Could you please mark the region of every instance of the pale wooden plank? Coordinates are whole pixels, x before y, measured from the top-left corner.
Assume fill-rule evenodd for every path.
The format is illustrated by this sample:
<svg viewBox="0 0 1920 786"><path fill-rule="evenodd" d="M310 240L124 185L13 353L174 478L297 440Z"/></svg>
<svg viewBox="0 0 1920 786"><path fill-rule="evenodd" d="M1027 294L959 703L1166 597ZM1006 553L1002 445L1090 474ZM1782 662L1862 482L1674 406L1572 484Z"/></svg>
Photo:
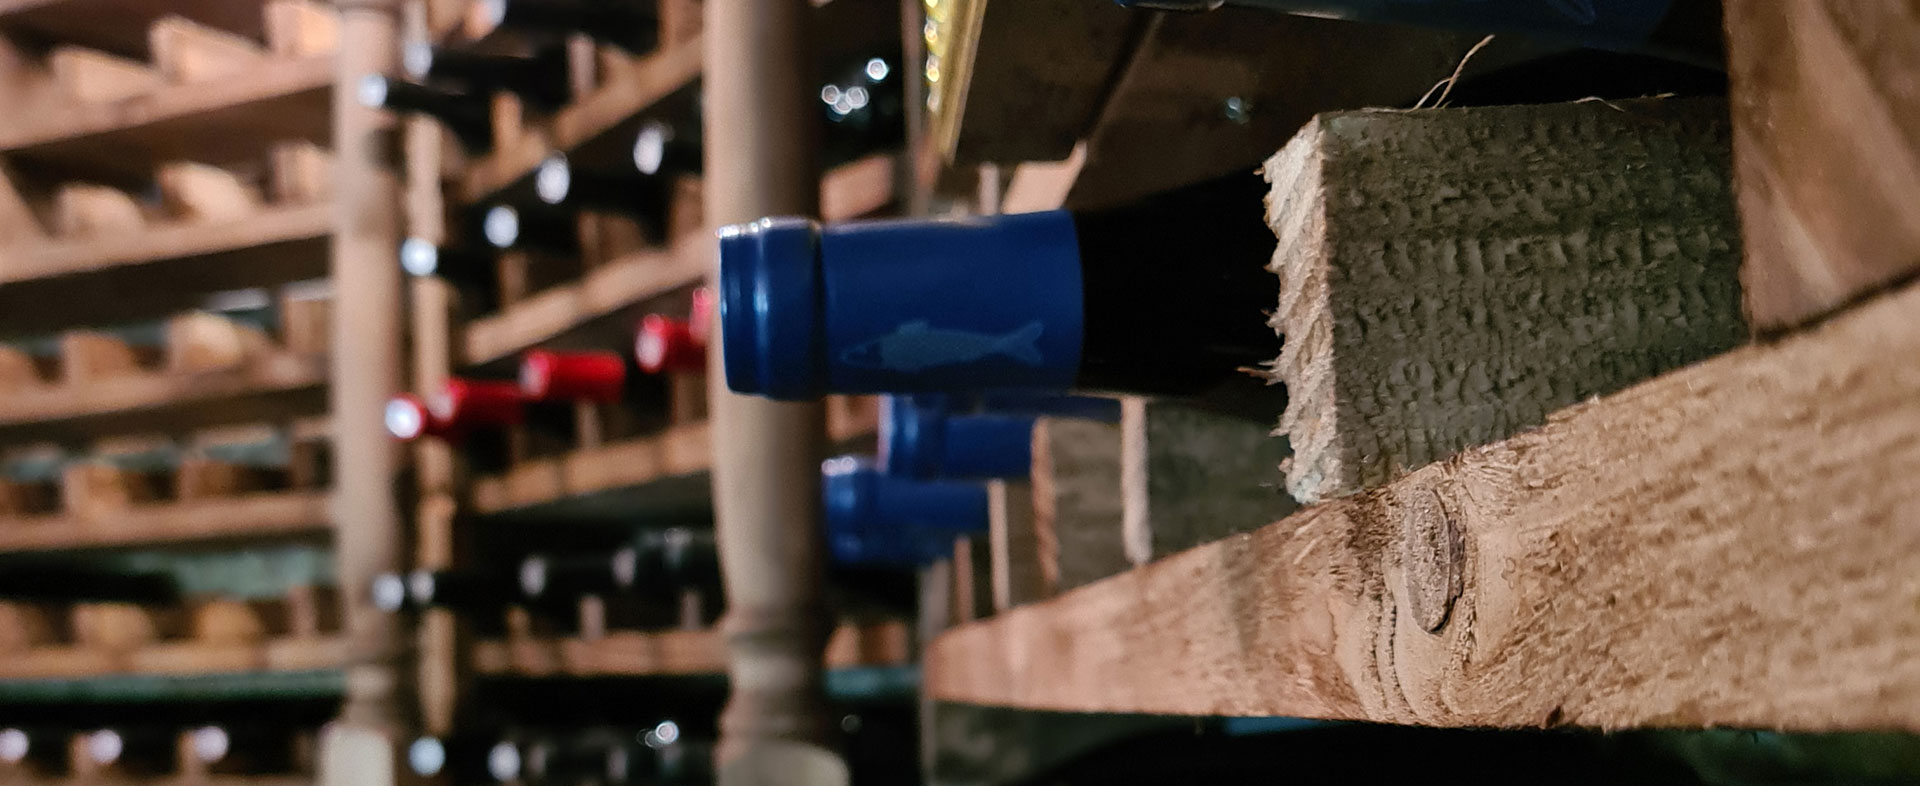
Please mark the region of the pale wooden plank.
<svg viewBox="0 0 1920 786"><path fill-rule="evenodd" d="M1920 218L1912 208L1920 182L1920 94L1911 87L1920 66L1920 9L1909 3L1833 4L1732 0L1726 4L1736 176L1746 241L1746 257L1741 277L1749 316L1757 330L1788 327L1821 315L1857 297L1920 271Z"/></svg>
<svg viewBox="0 0 1920 786"><path fill-rule="evenodd" d="M123 237L141 234L146 224L145 210L129 193L104 185L74 182L62 184L54 194L53 231L65 238L94 238Z"/></svg>
<svg viewBox="0 0 1920 786"><path fill-rule="evenodd" d="M277 353L259 356L237 367L181 374L141 373L60 386L46 386L18 391L0 402L0 434L22 441L87 437L136 428L146 430L183 430L226 423L281 419L323 410L327 368L322 357Z"/></svg>
<svg viewBox="0 0 1920 786"><path fill-rule="evenodd" d="M1280 276L1280 302L1271 322L1286 339L1273 375L1287 386L1288 404L1280 424L1296 452L1286 472L1287 490L1307 503L1355 492L1469 447L1539 424L1552 410L1734 347L1746 337L1737 281L1739 237L1732 202L1725 104L1702 98L1319 115L1268 162L1269 222L1280 239L1270 268Z"/></svg>
<svg viewBox="0 0 1920 786"><path fill-rule="evenodd" d="M1208 544L1101 583L946 634L927 653L926 690L937 699L1046 709L1339 718L1454 726L1722 726L1816 730L1920 727L1920 484L1920 365L1895 360L1920 356L1920 288L1908 287L1774 345L1746 347L1557 413L1542 427L1419 470L1382 489L1317 505L1248 535Z"/></svg>
<svg viewBox="0 0 1920 786"><path fill-rule="evenodd" d="M48 68L60 90L75 100L92 103L109 103L151 93L165 84L165 79L154 69L146 63L82 47L56 46L47 56Z"/></svg>
<svg viewBox="0 0 1920 786"><path fill-rule="evenodd" d="M176 219L192 222L236 221L260 212L263 200L258 188L225 169L195 162L177 161L165 164L157 171L156 178L163 205L168 213Z"/></svg>
<svg viewBox="0 0 1920 786"><path fill-rule="evenodd" d="M281 204L297 204L321 202L329 197L331 190L333 159L329 149L304 140L294 140L275 144L270 151L271 195L274 202Z"/></svg>
<svg viewBox="0 0 1920 786"><path fill-rule="evenodd" d="M1299 507L1280 485L1279 468L1289 455L1286 439L1274 439L1269 425L1183 406L1176 402L1156 402L1131 397L1122 401L1121 481L1123 506L1121 529L1124 549L1131 564L1141 565L1207 542L1253 530L1291 513Z"/></svg>
<svg viewBox="0 0 1920 786"><path fill-rule="evenodd" d="M103 527L99 520L76 514L0 518L0 551L50 551L135 545L276 538L281 539L317 537L329 532L325 492L277 492L206 500L124 506L111 511Z"/></svg>
<svg viewBox="0 0 1920 786"><path fill-rule="evenodd" d="M337 50L339 38L339 22L337 13L327 4L303 0L268 0L263 7L263 21L268 50L275 56L286 58L329 54Z"/></svg>
<svg viewBox="0 0 1920 786"><path fill-rule="evenodd" d="M214 313L196 311L173 316L166 322L165 367L170 373L188 373L238 367L251 360L272 354L278 349L263 330Z"/></svg>
<svg viewBox="0 0 1920 786"><path fill-rule="evenodd" d="M1061 591L1087 584L1129 568L1123 540L1122 431L1117 424L1041 417L1036 425L1032 485L1035 510L1036 552L1039 559L1043 585Z"/></svg>
<svg viewBox="0 0 1920 786"><path fill-rule="evenodd" d="M0 284L101 270L114 267L186 258L328 235L330 212L326 204L263 211L245 221L203 225L173 223L152 227L142 232L102 236L81 242L56 243L24 250L0 270Z"/></svg>
<svg viewBox="0 0 1920 786"><path fill-rule="evenodd" d="M267 53L256 41L233 33L200 24L181 16L168 16L156 20L149 29L149 47L155 67L170 81L185 84L210 81L236 75L257 67L267 59Z"/></svg>

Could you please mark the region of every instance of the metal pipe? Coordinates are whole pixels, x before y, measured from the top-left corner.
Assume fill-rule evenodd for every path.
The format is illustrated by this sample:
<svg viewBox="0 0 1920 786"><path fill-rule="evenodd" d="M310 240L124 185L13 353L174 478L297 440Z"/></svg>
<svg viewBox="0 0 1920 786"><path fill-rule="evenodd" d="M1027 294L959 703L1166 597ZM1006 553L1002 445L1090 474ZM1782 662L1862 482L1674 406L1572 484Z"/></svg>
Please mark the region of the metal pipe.
<svg viewBox="0 0 1920 786"><path fill-rule="evenodd" d="M824 408L819 402L783 403L731 394L725 387L721 352L711 353L710 409L714 439L714 495L723 578L730 605L723 623L729 641L731 696L721 718L721 742L717 754L723 783L778 777L784 782L823 782L795 771L776 772L772 764L790 757L760 754L817 747L831 739L831 727L824 694L823 651L832 624L823 600L824 543L820 529L819 466L824 454ZM816 215L819 189L812 133L807 0L711 0L705 4L706 217L718 226L773 215Z"/></svg>
<svg viewBox="0 0 1920 786"><path fill-rule="evenodd" d="M394 729L401 715L403 639L397 618L374 607L365 589L377 573L402 569L405 539L395 485L401 458L383 423L384 403L403 384L401 276L394 258L399 240L399 193L394 169L396 136L392 119L355 101L355 86L363 75L393 72L397 57L397 3L392 0L340 0L340 48L336 59L332 134L335 151L331 271L334 293L330 401L334 446L332 513L338 580L341 586L348 657L342 724L363 729Z"/></svg>

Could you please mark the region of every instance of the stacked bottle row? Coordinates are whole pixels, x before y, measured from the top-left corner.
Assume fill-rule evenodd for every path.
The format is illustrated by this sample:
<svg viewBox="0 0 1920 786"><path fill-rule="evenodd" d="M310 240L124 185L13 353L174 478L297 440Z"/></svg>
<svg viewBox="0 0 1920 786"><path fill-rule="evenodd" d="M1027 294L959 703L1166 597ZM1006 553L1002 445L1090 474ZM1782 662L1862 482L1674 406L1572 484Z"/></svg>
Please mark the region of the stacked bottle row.
<svg viewBox="0 0 1920 786"><path fill-rule="evenodd" d="M674 527L639 531L625 545L542 551L483 567L465 569L417 570L407 574L384 574L375 578L370 589L375 606L394 612L442 609L457 613L483 634L499 634L505 628L508 609L526 609L544 628L563 634L579 633L581 601L593 598L602 607L604 627L622 629L698 628L710 624L719 611L721 594L717 556L712 531Z"/></svg>
<svg viewBox="0 0 1920 786"><path fill-rule="evenodd" d="M677 722L664 721L648 727L635 729L602 726L562 731L473 731L442 737L427 736L415 739L407 748L407 764L415 774L425 777L446 776L456 783L518 783L527 786L622 786L644 784L648 786L690 786L712 782L712 741L686 738Z"/></svg>
<svg viewBox="0 0 1920 786"><path fill-rule="evenodd" d="M138 719L99 718L99 712L75 705L30 711L0 727L0 780L115 775L134 778L198 775L300 775L313 773L317 729L337 710L333 702L291 701L258 701L240 705L182 705L142 711Z"/></svg>

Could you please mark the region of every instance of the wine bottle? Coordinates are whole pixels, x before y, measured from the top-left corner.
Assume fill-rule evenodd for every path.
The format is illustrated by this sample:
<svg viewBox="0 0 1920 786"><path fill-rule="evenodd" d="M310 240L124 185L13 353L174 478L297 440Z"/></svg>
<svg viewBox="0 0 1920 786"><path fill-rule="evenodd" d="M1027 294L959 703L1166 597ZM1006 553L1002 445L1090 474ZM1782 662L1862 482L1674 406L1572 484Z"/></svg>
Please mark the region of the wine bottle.
<svg viewBox="0 0 1920 786"><path fill-rule="evenodd" d="M563 154L556 153L545 159L535 172L535 192L544 204L568 209L602 211L631 217L657 233L664 227L669 206L669 198L660 179L623 167L593 169L575 165Z"/></svg>
<svg viewBox="0 0 1920 786"><path fill-rule="evenodd" d="M498 28L539 35L557 36L576 32L639 55L655 48L658 40L658 22L655 4L649 0L480 0L474 11L483 27L489 29Z"/></svg>
<svg viewBox="0 0 1920 786"><path fill-rule="evenodd" d="M687 319L683 320L656 313L644 316L635 337L634 355L638 366L649 373L705 374L707 364L708 335L715 307L712 291L703 288L695 291Z"/></svg>
<svg viewBox="0 0 1920 786"><path fill-rule="evenodd" d="M518 574L520 591L528 598L548 602L572 600L588 596L628 595L634 590L639 573L639 555L637 549L629 546L610 551L580 554L532 554L523 560Z"/></svg>
<svg viewBox="0 0 1920 786"><path fill-rule="evenodd" d="M493 147L491 107L485 96L444 91L375 74L363 76L358 86L358 99L363 106L397 112L426 114L436 119L471 153L485 153Z"/></svg>
<svg viewBox="0 0 1920 786"><path fill-rule="evenodd" d="M156 605L177 603L181 596L176 578L166 573L131 573L81 565L43 562L26 562L0 570L0 598L21 601L114 601Z"/></svg>
<svg viewBox="0 0 1920 786"><path fill-rule="evenodd" d="M634 586L641 592L662 593L695 590L718 593L720 586L720 574L715 537L713 531L675 527L665 529L644 531L636 538L634 547L638 558Z"/></svg>
<svg viewBox="0 0 1920 786"><path fill-rule="evenodd" d="M677 723L669 720L636 735L633 744L623 746L624 756L619 758L607 782L612 786L705 786L713 782L713 743L709 740L692 740L684 737Z"/></svg>
<svg viewBox="0 0 1920 786"><path fill-rule="evenodd" d="M702 127L696 122L678 124L659 119L650 119L643 124L636 137L633 153L633 160L637 171L646 176L668 176L701 172L703 151L701 141Z"/></svg>
<svg viewBox="0 0 1920 786"><path fill-rule="evenodd" d="M836 562L848 565L920 566L950 554L955 537L983 534L988 526L988 501L985 487L978 483L939 480L929 481L886 475L871 460L844 455L824 462L822 492L829 552Z"/></svg>
<svg viewBox="0 0 1920 786"><path fill-rule="evenodd" d="M983 479L1024 478L1031 474L1034 417L999 414L952 414L921 409L905 396L887 396L881 401L878 463L887 474L912 478Z"/></svg>
<svg viewBox="0 0 1920 786"><path fill-rule="evenodd" d="M1315 16L1489 33L1511 33L1605 49L1648 52L1693 61L1716 59L1723 48L1720 38L1721 3L1717 0L1586 0L1582 2L1541 2L1537 0L1450 0L1439 2L1404 2L1396 0L1227 0L1230 4ZM1221 6L1221 0L1118 0L1122 5L1171 10L1209 10Z"/></svg>
<svg viewBox="0 0 1920 786"><path fill-rule="evenodd" d="M477 311L487 311L496 308L498 303L498 280L492 254L465 249L441 247L419 237L409 237L402 242L399 251L399 258L403 270L413 277L436 277L448 282L465 298L470 298L472 308Z"/></svg>
<svg viewBox="0 0 1920 786"><path fill-rule="evenodd" d="M145 777L158 776L173 772L175 768L177 739L170 728L147 726L124 726L96 730L86 735L83 744L83 754L92 765L101 768L111 768L126 774Z"/></svg>
<svg viewBox="0 0 1920 786"><path fill-rule="evenodd" d="M254 723L200 726L187 731L187 752L209 772L217 774L238 775L286 774L296 771L294 744L295 731L272 724Z"/></svg>
<svg viewBox="0 0 1920 786"><path fill-rule="evenodd" d="M572 99L568 61L563 47L553 46L543 47L534 55L494 54L435 46L426 42L412 42L405 46L402 57L403 65L409 76L422 83L454 83L475 94L512 93L530 105L550 110L562 107Z"/></svg>
<svg viewBox="0 0 1920 786"><path fill-rule="evenodd" d="M504 250L523 249L564 258L578 257L580 250L579 228L572 214L551 209L527 209L497 204L486 212L483 221L483 233L488 242L496 248Z"/></svg>
<svg viewBox="0 0 1920 786"><path fill-rule="evenodd" d="M522 772L522 757L515 743L496 734L461 733L447 737L423 736L412 741L407 748L408 768L420 777L433 777L446 774L453 783L504 783L518 780Z"/></svg>
<svg viewBox="0 0 1920 786"><path fill-rule="evenodd" d="M442 569L416 569L406 576L407 603L415 609L440 608L462 613L489 614L523 601L524 597L519 593L512 577L485 571Z"/></svg>
<svg viewBox="0 0 1920 786"><path fill-rule="evenodd" d="M629 752L624 743L625 735L609 729L591 729L582 732L544 737L532 741L522 751L523 774L529 786L569 786L582 783L604 783L624 774L630 765Z"/></svg>
<svg viewBox="0 0 1920 786"><path fill-rule="evenodd" d="M993 389L1072 389L1194 397L1224 386L1255 384L1242 369L1278 356L1279 340L1265 320L1277 301L1277 279L1265 270L1276 241L1263 222L1264 184L1254 175L1237 175L1099 211L1055 211L964 219L857 222L823 227L805 219L777 217L721 230L720 292L727 384L736 392L802 400L830 393L978 391Z"/></svg>
<svg viewBox="0 0 1920 786"><path fill-rule="evenodd" d="M0 773L27 773L38 776L52 776L62 773L67 767L69 729L50 726L37 725L28 727L0 727Z"/></svg>

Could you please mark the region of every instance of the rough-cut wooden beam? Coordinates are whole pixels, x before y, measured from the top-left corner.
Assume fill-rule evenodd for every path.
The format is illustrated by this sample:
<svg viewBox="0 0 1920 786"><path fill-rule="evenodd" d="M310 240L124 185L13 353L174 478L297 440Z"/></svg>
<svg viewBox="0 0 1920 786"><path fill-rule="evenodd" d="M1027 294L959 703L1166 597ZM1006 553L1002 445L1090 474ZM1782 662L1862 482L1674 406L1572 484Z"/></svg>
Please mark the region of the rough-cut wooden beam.
<svg viewBox="0 0 1920 786"><path fill-rule="evenodd" d="M1864 293L1920 272L1920 216L1913 208L1920 191L1920 93L1911 88L1920 67L1920 8L1908 3L1834 4L1730 0L1726 5L1736 176L1746 241L1742 279L1749 316L1756 330L1770 330L1794 325L1823 314Z"/></svg>
<svg viewBox="0 0 1920 786"><path fill-rule="evenodd" d="M145 227L145 215L139 203L128 193L107 186L83 183L66 183L55 190L53 222L55 233L68 238L121 236L137 235Z"/></svg>
<svg viewBox="0 0 1920 786"><path fill-rule="evenodd" d="M1122 433L1118 425L1069 419L1041 418L1036 425L1032 484L1035 512L1036 547L1041 565L1042 583L1055 591L1074 588L1128 569L1122 534Z"/></svg>
<svg viewBox="0 0 1920 786"><path fill-rule="evenodd" d="M258 65L266 59L266 52L252 39L200 24L180 16L169 16L157 20L149 29L149 44L154 64L169 80L179 83L195 83L236 75Z"/></svg>
<svg viewBox="0 0 1920 786"><path fill-rule="evenodd" d="M298 57L327 54L335 51L338 47L339 30L338 16L328 5L307 0L268 0L263 9L263 19L268 50L278 57Z"/></svg>
<svg viewBox="0 0 1920 786"><path fill-rule="evenodd" d="M236 220L255 214L261 209L262 198L257 188L226 169L196 162L178 161L164 164L157 173L157 182L163 206L170 215L188 221L207 222Z"/></svg>
<svg viewBox="0 0 1920 786"><path fill-rule="evenodd" d="M1197 545L1258 528L1293 512L1298 506L1281 488L1275 471L1289 455L1285 439L1275 439L1268 425L1169 403L1130 398L1123 401L1121 454L1123 505L1122 538L1129 562L1138 566Z"/></svg>
<svg viewBox="0 0 1920 786"><path fill-rule="evenodd" d="M1287 488L1307 503L1359 491L1410 470L1538 424L1553 410L1730 348L1747 336L1739 311L1738 234L1733 212L1725 105L1711 99L1334 114L1319 115L1265 166L1273 186L1268 219L1280 239L1271 267L1281 278L1281 299L1272 321L1286 341L1274 371L1290 396L1281 424L1295 453L1287 472Z"/></svg>
<svg viewBox="0 0 1920 786"><path fill-rule="evenodd" d="M55 82L66 95L83 102L96 103L114 102L152 92L166 83L161 75L146 63L86 48L73 46L57 46L48 56L48 66Z"/></svg>
<svg viewBox="0 0 1920 786"><path fill-rule="evenodd" d="M1016 606L1044 599L1055 594L1057 573L1047 569L1042 562L1040 545L1041 537L1032 485L1025 480L995 480L987 484L989 507L989 530L987 538L990 574L989 590L994 611L1001 612Z"/></svg>
<svg viewBox="0 0 1920 786"><path fill-rule="evenodd" d="M1748 346L1558 413L1543 427L1424 468L1381 489L1309 508L1249 535L1209 544L1062 597L948 633L932 646L926 660L926 691L942 700L1053 709L1337 718L1443 725L1716 726L1801 729L1920 728L1920 458L1920 364L1901 360L1920 357L1920 288L1908 287L1774 345Z"/></svg>

